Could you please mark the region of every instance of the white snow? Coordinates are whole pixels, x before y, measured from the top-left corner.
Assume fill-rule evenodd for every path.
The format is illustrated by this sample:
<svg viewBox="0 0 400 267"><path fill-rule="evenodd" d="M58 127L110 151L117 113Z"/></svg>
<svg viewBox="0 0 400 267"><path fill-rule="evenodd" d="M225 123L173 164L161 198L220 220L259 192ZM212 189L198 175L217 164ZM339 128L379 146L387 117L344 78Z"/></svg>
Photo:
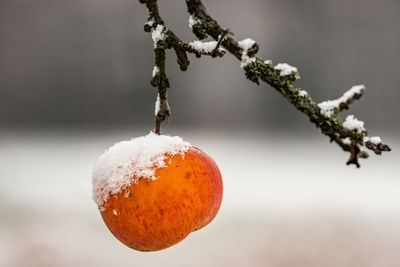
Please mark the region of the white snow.
<svg viewBox="0 0 400 267"><path fill-rule="evenodd" d="M238 42L239 47L242 48L241 64L240 67L243 68L252 62L256 61L256 58L254 57L249 57L247 53L250 48L256 43L255 41L249 38L248 38Z"/></svg>
<svg viewBox="0 0 400 267"><path fill-rule="evenodd" d="M363 131L365 131L364 124L364 122L359 120L358 119L353 116L355 115L351 115L347 116L343 124L344 127L349 129L351 130L355 130L360 133Z"/></svg>
<svg viewBox="0 0 400 267"><path fill-rule="evenodd" d="M246 51L252 47L256 42L253 40L249 38L242 40L238 42L238 45L245 51Z"/></svg>
<svg viewBox="0 0 400 267"><path fill-rule="evenodd" d="M360 94L365 90L365 86L363 85L358 85L354 86L343 94L341 97L335 100L330 100L324 101L318 104L318 106L321 110L321 114L326 115L324 116L330 117L334 112L334 108L338 109L341 103L345 103L346 102L350 99L356 94Z"/></svg>
<svg viewBox="0 0 400 267"><path fill-rule="evenodd" d="M338 102L335 100L327 100L329 101L324 101L318 104L318 106L321 110L321 114L325 115L327 117L331 117L332 114L334 114L334 110L335 108L339 108L340 102Z"/></svg>
<svg viewBox="0 0 400 267"><path fill-rule="evenodd" d="M166 28L162 25L160 24L159 23L155 29L152 29L152 37L154 44L155 49L157 47L157 43L161 40L165 40L166 36L164 33L165 29Z"/></svg>
<svg viewBox="0 0 400 267"><path fill-rule="evenodd" d="M150 27L153 26L154 22L155 22L153 18L145 23L147 24L145 25L149 25Z"/></svg>
<svg viewBox="0 0 400 267"><path fill-rule="evenodd" d="M157 97L157 99L155 103L155 115L156 117L160 109L160 96L158 92Z"/></svg>
<svg viewBox="0 0 400 267"><path fill-rule="evenodd" d="M264 64L272 65L270 64L272 64L272 60L264 60Z"/></svg>
<svg viewBox="0 0 400 267"><path fill-rule="evenodd" d="M157 74L158 72L159 74L160 69L158 68L160 67L154 66L152 74L153 79Z"/></svg>
<svg viewBox="0 0 400 267"><path fill-rule="evenodd" d="M193 29L193 26L198 23L198 20L196 19L191 15L189 17L189 28L192 29Z"/></svg>
<svg viewBox="0 0 400 267"><path fill-rule="evenodd" d="M307 96L308 94L308 92L304 90L300 90L299 93L300 96L303 97Z"/></svg>
<svg viewBox="0 0 400 267"><path fill-rule="evenodd" d="M165 167L164 161L167 154L172 156L177 154L181 154L183 158L185 152L191 147L190 143L184 141L178 136L173 137L164 135L160 135L150 132L148 135L117 143L106 151L103 155L101 155L95 165L92 176L93 190L93 198L100 210L105 210L104 204L110 196L119 192L126 187L142 178L149 179L158 179L155 176L155 170L159 168Z"/></svg>
<svg viewBox="0 0 400 267"><path fill-rule="evenodd" d="M327 117L332 117L330 116L334 113L334 109L339 107L340 102L338 102L335 100L326 100L328 101L324 101L318 104L318 106L320 109L321 114L322 114Z"/></svg>
<svg viewBox="0 0 400 267"><path fill-rule="evenodd" d="M213 51L217 45L218 42L216 41L212 41L204 42L196 40L194 41L189 43L189 44L192 48L201 52L209 53ZM220 51L224 51L224 49L220 47L217 49Z"/></svg>
<svg viewBox="0 0 400 267"><path fill-rule="evenodd" d="M351 141L349 137L345 137L347 138L342 139L342 142L345 144L350 145L351 143Z"/></svg>
<svg viewBox="0 0 400 267"><path fill-rule="evenodd" d="M293 72L296 73L298 72L297 68L290 65L286 63L278 63L273 69L280 70L280 74L281 76L285 76L289 75Z"/></svg>
<svg viewBox="0 0 400 267"><path fill-rule="evenodd" d="M344 94L342 97L347 100L351 98L356 94L360 94L365 90L365 86L363 85L354 85L356 86L351 86L353 87L346 92Z"/></svg>
<svg viewBox="0 0 400 267"><path fill-rule="evenodd" d="M365 142L369 141L374 144L377 145L381 143L382 143L382 141L380 137L378 136L374 136L376 137L370 137L372 138L367 137L364 137L363 140Z"/></svg>
<svg viewBox="0 0 400 267"><path fill-rule="evenodd" d="M380 137L378 136L374 136L376 137L372 137L370 138L370 142L371 142L375 144L383 143L382 142L382 141Z"/></svg>

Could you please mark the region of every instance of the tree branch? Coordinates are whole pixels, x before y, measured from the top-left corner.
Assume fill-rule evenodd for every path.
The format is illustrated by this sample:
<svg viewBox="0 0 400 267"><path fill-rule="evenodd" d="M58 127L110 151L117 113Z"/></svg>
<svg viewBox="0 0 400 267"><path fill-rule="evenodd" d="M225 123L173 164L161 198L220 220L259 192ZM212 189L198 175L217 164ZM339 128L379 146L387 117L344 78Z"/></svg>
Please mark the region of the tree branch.
<svg viewBox="0 0 400 267"><path fill-rule="evenodd" d="M265 60L255 56L259 47L257 43L249 38L238 42L232 37L232 33L220 27L216 20L209 16L201 0L185 0L190 14L189 25L196 37L202 40L210 36L217 41L204 43L197 41L190 43L182 42L171 30L164 28L164 23L159 14L156 0L139 0L145 4L149 11L149 19L145 26L145 31L151 31L155 46L156 58L156 66L159 70L152 80L152 85L159 88L160 101L164 90L166 102L166 90L169 86L165 73L165 49L174 48L178 59L178 63L183 71L187 69L189 63L186 52L193 53L198 57L202 55L214 56L222 56L225 52L219 47L221 46L228 51L239 60L247 78L258 84L261 79L276 90L301 112L305 114L316 127L333 142L337 143L344 151L350 152L350 158L346 164L353 164L359 167L358 159L368 157L367 153L361 150L359 146L364 146L378 154L384 151L391 151L390 147L382 143L379 137L368 138L363 122L359 121L351 115L342 123L338 114L342 111L349 108L352 103L363 95L365 87L361 85L353 87L337 100L325 101L318 104L314 102L309 94L304 90L294 87L293 83L301 77L296 68L284 63L280 63L273 67L271 60ZM168 104L168 112L162 109L162 101L157 116L161 122L167 119L170 114Z"/></svg>
<svg viewBox="0 0 400 267"><path fill-rule="evenodd" d="M187 56L187 53L192 53L196 55L196 57L201 57L202 55L214 57L221 57L225 54L225 50L220 47L220 42L202 42L196 41L188 43L184 42L170 30L165 27L165 24L159 13L157 0L140 0L140 3L145 4L149 13L148 19L144 27L144 31L151 32L154 44L155 60L155 66L153 72L153 78L151 81L151 85L158 88L159 109L156 113L156 123L155 132L160 135L160 126L162 122L167 121L171 113L168 102L167 93L167 89L170 88L169 82L165 70L165 50L173 48L177 57L177 62L182 71L186 71L190 63Z"/></svg>
<svg viewBox="0 0 400 267"><path fill-rule="evenodd" d="M376 150L370 144L363 141L367 134L366 130L362 131L351 128L345 128L336 114L345 109L348 109L350 104L361 97L364 92L365 88L357 87L358 91L352 88L347 95L345 94L343 99L339 99L339 104L329 116L321 112L321 108L315 103L307 92L293 86L293 82L300 77L296 69L287 64L279 64L273 67L272 62L264 60L254 56L258 49L258 45L253 41L248 39L238 42L228 35L222 43L222 46L238 59L242 62L242 66L248 79L258 84L260 79L265 82L275 89L299 110L305 114L316 127L320 129L322 133L330 137L330 140L336 142L343 150L352 153L347 164L354 164L359 168L358 158L365 158L368 154L360 149L359 145L366 145L367 149ZM190 18L196 22L192 26L192 31L199 39L203 39L209 36L217 40L219 35L224 31L214 19L208 15L204 6L200 0L186 0L188 11L192 17ZM390 151L390 147L380 143L381 151Z"/></svg>

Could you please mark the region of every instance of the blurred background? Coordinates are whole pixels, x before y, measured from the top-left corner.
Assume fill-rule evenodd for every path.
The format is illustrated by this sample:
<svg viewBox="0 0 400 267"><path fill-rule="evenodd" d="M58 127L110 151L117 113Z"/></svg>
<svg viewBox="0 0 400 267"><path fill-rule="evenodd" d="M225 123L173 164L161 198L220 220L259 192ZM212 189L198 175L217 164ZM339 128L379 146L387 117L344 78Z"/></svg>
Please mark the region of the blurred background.
<svg viewBox="0 0 400 267"><path fill-rule="evenodd" d="M150 84L153 65L153 45L150 34L143 31L148 11L138 1L72 0L0 0L0 266L267 266L400 266L400 229L399 132L400 126L398 117L400 44L400 1L342 0L298 1L292 0L204 1L209 12L222 26L233 30L236 39L252 38L260 44L259 56L277 63L286 62L297 67L302 77L295 85L308 91L316 102L339 97L353 85L365 84L367 93L343 115L354 114L365 123L370 135L378 135L394 149L381 157L373 155L362 163L361 169L345 165L348 156L326 138L281 96L264 83L258 86L246 80L237 60L229 55L216 59L191 57L191 64L187 72L180 72L174 53L167 54L167 72L171 85L169 93L172 118L162 129L164 133L181 136L213 157L220 167L224 180L224 199L218 216L209 226L192 234L178 245L160 252L140 253L127 248L114 238L104 224L91 197L91 170L97 158L107 148L116 142L147 134L154 127L154 104L157 92ZM188 27L188 15L184 1L160 1L160 12L169 27L184 40L190 41L194 39Z"/></svg>

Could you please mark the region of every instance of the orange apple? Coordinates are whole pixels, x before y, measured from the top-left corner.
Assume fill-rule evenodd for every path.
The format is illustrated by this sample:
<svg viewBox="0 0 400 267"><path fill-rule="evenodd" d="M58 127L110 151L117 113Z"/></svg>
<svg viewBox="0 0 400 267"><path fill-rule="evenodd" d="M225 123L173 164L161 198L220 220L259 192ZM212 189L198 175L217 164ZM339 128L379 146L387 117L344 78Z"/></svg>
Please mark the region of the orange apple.
<svg viewBox="0 0 400 267"><path fill-rule="evenodd" d="M207 154L196 148L190 146L183 154L164 154L164 167L153 166L155 180L138 177L133 173L130 178L133 182L115 194L111 194L107 197L100 210L103 219L109 229L115 237L130 248L141 251L155 251L169 247L181 241L192 232L205 226L215 217L221 204L223 189L221 175L216 163Z"/></svg>

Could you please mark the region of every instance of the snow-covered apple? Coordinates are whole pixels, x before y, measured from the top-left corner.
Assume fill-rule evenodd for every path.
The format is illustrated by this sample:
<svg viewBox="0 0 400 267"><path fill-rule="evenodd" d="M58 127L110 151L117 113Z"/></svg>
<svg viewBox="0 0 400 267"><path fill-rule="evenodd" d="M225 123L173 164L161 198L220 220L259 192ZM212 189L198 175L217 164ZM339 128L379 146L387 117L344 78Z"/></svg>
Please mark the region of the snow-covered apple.
<svg viewBox="0 0 400 267"><path fill-rule="evenodd" d="M221 204L223 188L220 172L216 164L210 156L177 137L173 137L151 133L146 136L118 143L106 151L98 160L93 172L93 197L98 206L105 224L117 239L131 248L141 251L151 251L160 250L171 246L183 240L188 234L205 226L215 217Z"/></svg>

